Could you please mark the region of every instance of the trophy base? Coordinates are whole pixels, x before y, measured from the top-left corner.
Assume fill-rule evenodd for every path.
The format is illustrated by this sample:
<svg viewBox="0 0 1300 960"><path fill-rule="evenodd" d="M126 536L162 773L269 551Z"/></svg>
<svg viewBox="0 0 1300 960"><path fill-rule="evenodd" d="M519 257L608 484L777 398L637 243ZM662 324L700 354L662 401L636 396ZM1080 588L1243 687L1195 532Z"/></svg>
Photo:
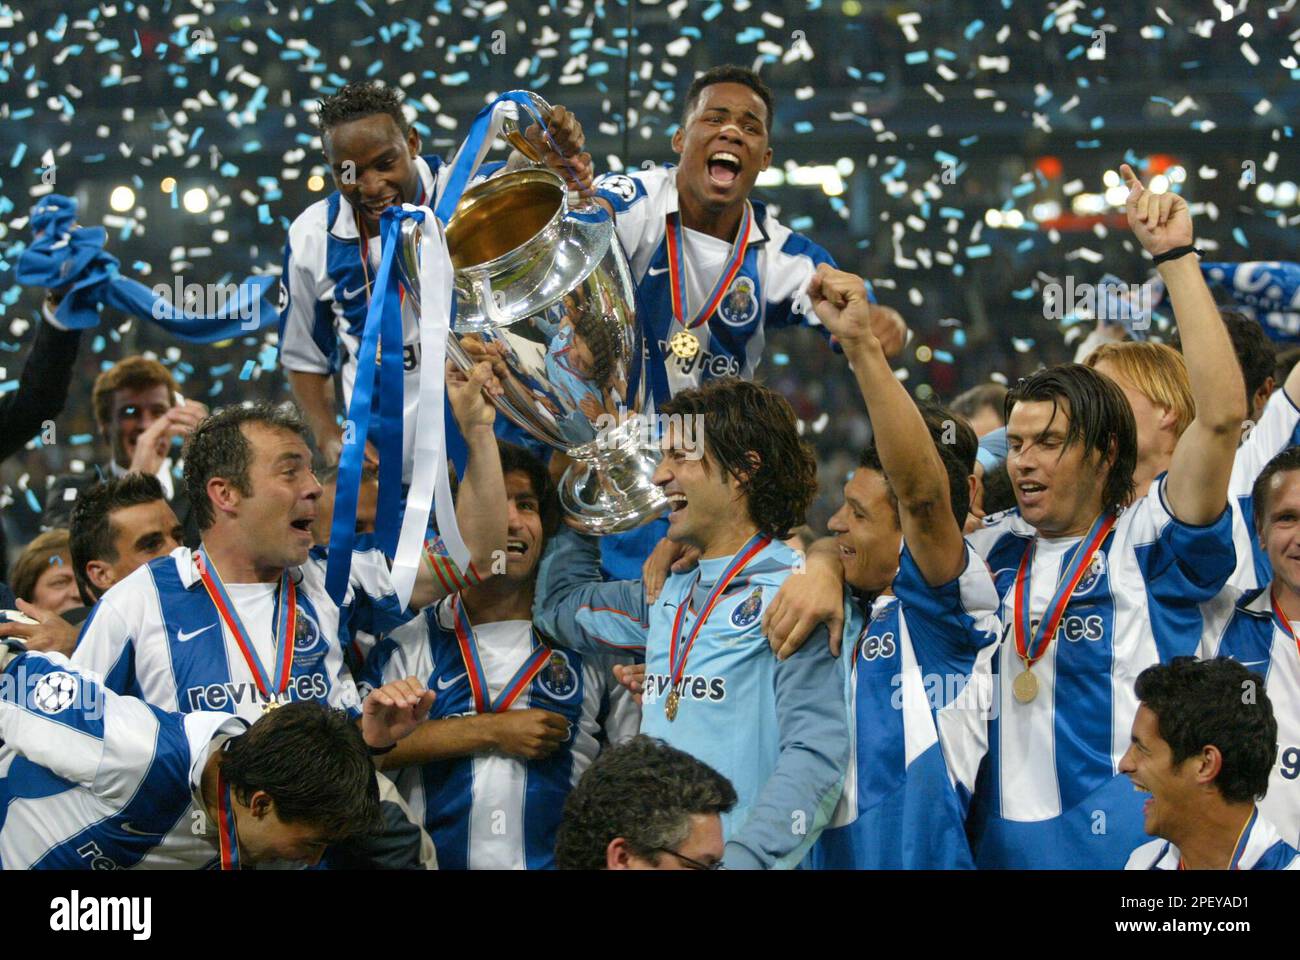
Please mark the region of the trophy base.
<svg viewBox="0 0 1300 960"><path fill-rule="evenodd" d="M651 481L659 456L659 449L636 442L628 433L625 441L612 449L607 445L589 459L584 458L570 466L561 479L558 491L561 504L570 522L584 533L597 536L619 533L636 528L660 516L667 508L667 501L661 489Z"/></svg>

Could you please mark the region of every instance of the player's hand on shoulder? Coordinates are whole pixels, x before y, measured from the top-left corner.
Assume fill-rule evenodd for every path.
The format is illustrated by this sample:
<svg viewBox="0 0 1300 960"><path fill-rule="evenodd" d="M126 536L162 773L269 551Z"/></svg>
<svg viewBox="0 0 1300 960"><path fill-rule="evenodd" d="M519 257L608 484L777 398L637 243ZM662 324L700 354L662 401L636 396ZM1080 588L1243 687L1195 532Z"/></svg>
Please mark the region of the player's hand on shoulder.
<svg viewBox="0 0 1300 960"><path fill-rule="evenodd" d="M434 692L427 689L414 675L406 678L393 681L371 691L363 703L361 728L366 744L379 750L390 746L408 735L427 717L435 698Z"/></svg>
<svg viewBox="0 0 1300 960"><path fill-rule="evenodd" d="M552 754L568 739L570 731L569 721L559 714L538 708L508 710L490 715L493 727L493 738L497 748L504 753L527 760L544 758Z"/></svg>
<svg viewBox="0 0 1300 960"><path fill-rule="evenodd" d="M805 564L787 578L765 610L763 617L763 631L774 654L780 659L787 659L797 653L819 625L825 624L829 632L830 650L834 656L839 656L844 622L843 572L838 557L825 548L813 549L807 555Z"/></svg>
<svg viewBox="0 0 1300 960"><path fill-rule="evenodd" d="M668 576L672 573L686 572L694 568L698 562L700 552L697 547L675 542L666 537L661 539L643 565L642 579L646 602L650 605L657 599Z"/></svg>

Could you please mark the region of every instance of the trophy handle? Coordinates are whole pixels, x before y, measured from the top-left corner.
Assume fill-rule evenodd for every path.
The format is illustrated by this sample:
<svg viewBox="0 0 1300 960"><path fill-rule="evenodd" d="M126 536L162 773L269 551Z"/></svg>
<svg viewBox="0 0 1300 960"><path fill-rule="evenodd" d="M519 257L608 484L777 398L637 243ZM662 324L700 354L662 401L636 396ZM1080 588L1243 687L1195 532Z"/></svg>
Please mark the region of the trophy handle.
<svg viewBox="0 0 1300 960"><path fill-rule="evenodd" d="M499 328L504 328L512 322L510 317L501 311L495 299L490 277L486 272L471 278L477 297L485 315L492 325Z"/></svg>
<svg viewBox="0 0 1300 960"><path fill-rule="evenodd" d="M544 169L552 169L543 162L540 154L531 142L523 135L524 123L522 117L517 119L508 118L502 123L501 136L534 166ZM552 107L543 97L533 91L512 91L524 93L533 105L537 116L528 116L529 121L535 120L544 126L550 119ZM568 190L566 196L568 209L577 212L592 212L598 208L592 196L586 196L575 190ZM517 105L517 112L525 116L529 111Z"/></svg>

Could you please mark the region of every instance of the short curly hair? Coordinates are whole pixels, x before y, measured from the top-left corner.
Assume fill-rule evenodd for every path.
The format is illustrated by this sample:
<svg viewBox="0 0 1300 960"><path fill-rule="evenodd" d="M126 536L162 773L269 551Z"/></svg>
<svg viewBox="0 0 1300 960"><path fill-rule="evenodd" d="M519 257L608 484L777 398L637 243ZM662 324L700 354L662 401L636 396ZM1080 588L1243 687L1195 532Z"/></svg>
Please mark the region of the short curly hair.
<svg viewBox="0 0 1300 960"><path fill-rule="evenodd" d="M566 800L563 819L557 834L556 858L559 869L604 869L609 842L622 837L632 852L647 859L657 859L657 852L678 847L690 835L692 815L723 814L733 809L738 795L727 778L700 760L655 738L640 735L603 751L587 770Z"/></svg>
<svg viewBox="0 0 1300 960"><path fill-rule="evenodd" d="M347 82L337 93L318 99L317 116L322 133L334 127L375 114L384 113L392 118L404 136L409 130L409 124L402 109L403 94L400 90L385 85L376 80Z"/></svg>
<svg viewBox="0 0 1300 960"><path fill-rule="evenodd" d="M1188 655L1146 668L1135 681L1137 698L1155 715L1160 735L1170 746L1174 766L1194 756L1209 744L1219 748L1223 765L1214 782L1226 803L1243 803L1262 799L1267 792L1269 777L1278 752L1278 727L1262 676L1225 657L1202 661Z"/></svg>
<svg viewBox="0 0 1300 960"><path fill-rule="evenodd" d="M750 517L761 532L779 539L788 538L793 529L805 523L806 513L817 491L816 460L811 447L800 438L797 419L787 399L767 387L737 378L721 378L678 393L661 408L668 416L702 417L706 471L710 457L726 474L739 478L741 491L746 495Z"/></svg>

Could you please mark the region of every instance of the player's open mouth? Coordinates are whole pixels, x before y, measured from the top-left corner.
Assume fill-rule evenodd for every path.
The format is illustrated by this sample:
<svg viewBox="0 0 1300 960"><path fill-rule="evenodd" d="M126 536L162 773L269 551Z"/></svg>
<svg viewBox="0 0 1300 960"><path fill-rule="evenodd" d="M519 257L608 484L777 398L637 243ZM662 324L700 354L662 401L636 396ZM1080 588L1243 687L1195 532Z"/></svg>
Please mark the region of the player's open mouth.
<svg viewBox="0 0 1300 960"><path fill-rule="evenodd" d="M1030 481L1025 481L1016 484L1016 488L1020 496L1020 501L1022 506L1034 504L1040 499L1047 489L1043 484Z"/></svg>
<svg viewBox="0 0 1300 960"><path fill-rule="evenodd" d="M300 532L311 535L311 527L315 518L309 517L304 517L291 521L290 526Z"/></svg>
<svg viewBox="0 0 1300 960"><path fill-rule="evenodd" d="M687 506L687 499L683 494L677 493L667 493L666 498L668 503L670 514L677 514Z"/></svg>
<svg viewBox="0 0 1300 960"><path fill-rule="evenodd" d="M389 197L381 200L370 202L363 202L362 206L367 213L377 218L386 209L390 206L400 203L400 196L396 195L392 195Z"/></svg>
<svg viewBox="0 0 1300 960"><path fill-rule="evenodd" d="M1154 803L1154 797L1149 789L1142 784L1136 781L1131 781L1135 791L1146 795L1147 798L1143 805L1143 813L1147 814Z"/></svg>
<svg viewBox="0 0 1300 960"><path fill-rule="evenodd" d="M527 545L520 539L513 538L508 540L506 549L507 553L520 556L526 554L528 549Z"/></svg>
<svg viewBox="0 0 1300 960"><path fill-rule="evenodd" d="M736 180L742 168L740 158L733 153L726 151L716 151L709 157L707 166L710 178L715 185L722 187L730 187Z"/></svg>

